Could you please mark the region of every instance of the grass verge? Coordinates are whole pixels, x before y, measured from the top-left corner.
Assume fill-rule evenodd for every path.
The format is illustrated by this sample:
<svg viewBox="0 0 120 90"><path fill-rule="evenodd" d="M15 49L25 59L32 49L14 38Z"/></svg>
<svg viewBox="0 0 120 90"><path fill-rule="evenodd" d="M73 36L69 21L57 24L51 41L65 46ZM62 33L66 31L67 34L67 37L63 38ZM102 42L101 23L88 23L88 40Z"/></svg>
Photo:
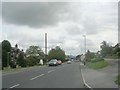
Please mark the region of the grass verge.
<svg viewBox="0 0 120 90"><path fill-rule="evenodd" d="M101 69L108 66L108 63L104 60L99 60L101 61L94 62L90 62L88 63L88 67L92 68L93 69Z"/></svg>
<svg viewBox="0 0 120 90"><path fill-rule="evenodd" d="M26 69L37 67L41 66L42 65L36 65L34 66L23 67L25 68L21 67L18 67L13 69L11 68L7 68L9 67L3 68L5 69L0 71L5 72L14 71L12 72L16 71L23 70L21 69L28 68ZM46 66L47 65L43 65L42 66Z"/></svg>
<svg viewBox="0 0 120 90"><path fill-rule="evenodd" d="M117 77L117 80L114 82L119 85L120 85L120 73Z"/></svg>

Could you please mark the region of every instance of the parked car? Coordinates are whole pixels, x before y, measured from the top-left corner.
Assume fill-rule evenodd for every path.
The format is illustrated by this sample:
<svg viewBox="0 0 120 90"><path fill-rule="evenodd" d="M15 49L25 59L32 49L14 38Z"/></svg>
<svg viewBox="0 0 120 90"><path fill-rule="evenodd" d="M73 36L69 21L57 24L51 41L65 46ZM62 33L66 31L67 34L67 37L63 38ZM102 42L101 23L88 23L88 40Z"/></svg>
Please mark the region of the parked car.
<svg viewBox="0 0 120 90"><path fill-rule="evenodd" d="M70 59L68 62L67 60L67 64L71 64L71 63Z"/></svg>
<svg viewBox="0 0 120 90"><path fill-rule="evenodd" d="M61 65L62 63L62 61L60 60L58 60L58 65Z"/></svg>
<svg viewBox="0 0 120 90"><path fill-rule="evenodd" d="M58 61L55 59L53 59L49 61L48 64L50 66L57 66L58 65Z"/></svg>

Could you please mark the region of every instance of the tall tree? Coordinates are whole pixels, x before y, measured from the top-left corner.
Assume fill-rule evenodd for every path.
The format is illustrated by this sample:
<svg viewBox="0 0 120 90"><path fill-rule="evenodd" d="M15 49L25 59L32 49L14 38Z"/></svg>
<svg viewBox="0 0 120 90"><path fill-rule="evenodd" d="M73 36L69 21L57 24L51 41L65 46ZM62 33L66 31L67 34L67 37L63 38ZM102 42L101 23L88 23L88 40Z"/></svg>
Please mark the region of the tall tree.
<svg viewBox="0 0 120 90"><path fill-rule="evenodd" d="M11 52L11 45L9 41L8 40L4 40L3 42L2 40L2 66L4 67L8 67L6 66L10 63L8 63L8 57L9 59L8 54L8 52Z"/></svg>

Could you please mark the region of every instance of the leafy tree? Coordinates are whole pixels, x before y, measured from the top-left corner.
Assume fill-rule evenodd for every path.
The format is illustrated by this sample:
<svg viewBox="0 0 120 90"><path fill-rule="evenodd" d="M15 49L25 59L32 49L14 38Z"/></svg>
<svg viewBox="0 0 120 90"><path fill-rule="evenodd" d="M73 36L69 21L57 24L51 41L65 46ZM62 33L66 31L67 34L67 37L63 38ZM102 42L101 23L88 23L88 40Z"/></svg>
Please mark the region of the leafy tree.
<svg viewBox="0 0 120 90"><path fill-rule="evenodd" d="M92 60L95 56L96 55L88 50L86 54L86 61L91 61L91 58Z"/></svg>
<svg viewBox="0 0 120 90"><path fill-rule="evenodd" d="M44 57L44 53L43 52L39 46L30 46L26 51L26 55L28 55L32 56L30 55L34 56L38 55L42 57Z"/></svg>
<svg viewBox="0 0 120 90"><path fill-rule="evenodd" d="M104 40L101 44L103 45L100 46L101 50L101 54L104 58L105 57L108 55L112 54L112 46L108 46L110 45L105 41Z"/></svg>
<svg viewBox="0 0 120 90"><path fill-rule="evenodd" d="M33 66L38 64L39 62L38 56L28 56L26 59L28 67L29 66Z"/></svg>
<svg viewBox="0 0 120 90"><path fill-rule="evenodd" d="M118 43L117 46L116 44L114 48L113 46L113 55L118 56L116 57L120 58L120 47Z"/></svg>
<svg viewBox="0 0 120 90"><path fill-rule="evenodd" d="M38 46L30 46L26 51L27 60L27 64L30 66L31 66L35 65L39 63L39 60L44 58L44 54L40 47Z"/></svg>
<svg viewBox="0 0 120 90"><path fill-rule="evenodd" d="M77 60L81 60L81 55L77 55L76 58Z"/></svg>
<svg viewBox="0 0 120 90"><path fill-rule="evenodd" d="M62 60L64 62L65 61L65 57L66 57L65 53L61 48L57 46L55 49L51 49L48 54L49 60L51 59L55 59Z"/></svg>
<svg viewBox="0 0 120 90"><path fill-rule="evenodd" d="M18 56L17 62L18 60L18 65L22 67L26 67L26 61L24 57L25 57L25 55L23 51L21 51Z"/></svg>
<svg viewBox="0 0 120 90"><path fill-rule="evenodd" d="M9 41L8 40L4 40L3 42L2 40L2 65L3 67L7 67L8 61L7 61L9 57L8 56L8 52L11 52L11 45Z"/></svg>

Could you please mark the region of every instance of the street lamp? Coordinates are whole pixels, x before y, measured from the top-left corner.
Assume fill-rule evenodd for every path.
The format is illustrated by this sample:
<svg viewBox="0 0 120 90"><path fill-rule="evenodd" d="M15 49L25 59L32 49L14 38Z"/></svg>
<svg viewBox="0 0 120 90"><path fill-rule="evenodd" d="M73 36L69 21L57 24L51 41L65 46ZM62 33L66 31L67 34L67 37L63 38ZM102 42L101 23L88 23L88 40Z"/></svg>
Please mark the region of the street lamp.
<svg viewBox="0 0 120 90"><path fill-rule="evenodd" d="M86 58L86 54L85 56L86 52L86 35L83 35L84 39L84 49L85 47L84 51L85 49L84 53L85 57L84 60L84 64L85 66Z"/></svg>

